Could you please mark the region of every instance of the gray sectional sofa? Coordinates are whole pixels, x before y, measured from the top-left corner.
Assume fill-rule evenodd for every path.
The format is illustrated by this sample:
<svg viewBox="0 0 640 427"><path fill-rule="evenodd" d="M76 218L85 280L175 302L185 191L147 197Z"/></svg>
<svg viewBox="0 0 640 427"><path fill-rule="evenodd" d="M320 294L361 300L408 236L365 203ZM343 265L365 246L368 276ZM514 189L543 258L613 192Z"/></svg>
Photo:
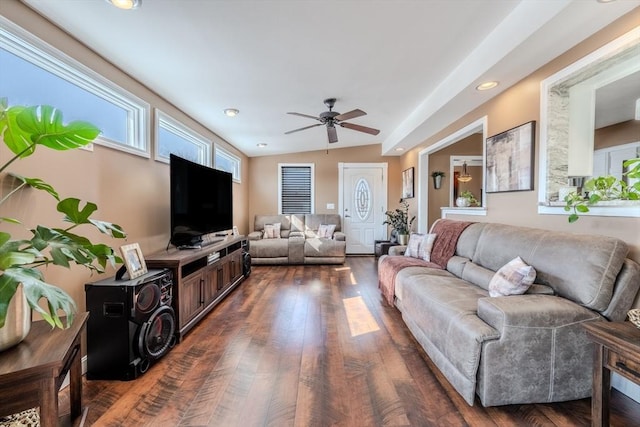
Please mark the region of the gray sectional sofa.
<svg viewBox="0 0 640 427"><path fill-rule="evenodd" d="M346 240L345 235L341 230L341 216L336 214L307 214L305 215L256 215L254 221L254 230L248 235L249 243L249 249L252 264L258 265L263 264L344 264L346 254ZM269 224L280 224L280 238L265 238L265 226ZM318 237L318 229L321 224L336 226L332 238L324 238Z"/></svg>
<svg viewBox="0 0 640 427"><path fill-rule="evenodd" d="M628 247L623 241L611 237L582 235L489 223L473 223L460 234L455 251L444 269L416 266L400 269L395 276L395 306L401 311L403 320L430 358L469 405L473 405L476 394L483 406L563 401L588 397L591 393L593 346L581 325L589 321L624 321L627 310L637 301L640 284L640 265L627 258ZM495 272L517 256L536 269L537 276L533 286L523 295L490 297L487 288ZM386 257L381 257L378 264L380 269Z"/></svg>

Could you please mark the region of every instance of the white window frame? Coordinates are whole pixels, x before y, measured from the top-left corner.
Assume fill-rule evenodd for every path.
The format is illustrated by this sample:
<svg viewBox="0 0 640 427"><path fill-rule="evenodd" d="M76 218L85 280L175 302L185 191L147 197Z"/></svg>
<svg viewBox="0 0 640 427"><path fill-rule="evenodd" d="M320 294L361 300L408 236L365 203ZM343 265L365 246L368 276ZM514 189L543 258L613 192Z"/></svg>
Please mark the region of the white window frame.
<svg viewBox="0 0 640 427"><path fill-rule="evenodd" d="M218 157L222 157L229 161L233 162L234 166L232 173L233 181L237 183L241 183L241 159L237 156L224 148L220 145L216 143L214 147L214 168L218 169L217 161Z"/></svg>
<svg viewBox="0 0 640 427"><path fill-rule="evenodd" d="M282 214L282 167L310 167L311 175L311 191L310 195L311 199L310 210L311 215L315 213L315 163L278 163L278 214Z"/></svg>
<svg viewBox="0 0 640 427"><path fill-rule="evenodd" d="M155 160L166 163L170 161L169 157L160 155L159 144L159 131L161 127L168 131L193 144L199 151L197 163L206 166L211 166L211 152L212 142L171 116L156 108L155 111L155 143L154 147L155 153Z"/></svg>
<svg viewBox="0 0 640 427"><path fill-rule="evenodd" d="M150 116L150 105L64 53L9 21L5 17L0 17L0 46L4 49L61 78L127 111L127 141L123 143L111 140L103 136L99 136L95 141L98 144L144 157L150 158L149 128Z"/></svg>

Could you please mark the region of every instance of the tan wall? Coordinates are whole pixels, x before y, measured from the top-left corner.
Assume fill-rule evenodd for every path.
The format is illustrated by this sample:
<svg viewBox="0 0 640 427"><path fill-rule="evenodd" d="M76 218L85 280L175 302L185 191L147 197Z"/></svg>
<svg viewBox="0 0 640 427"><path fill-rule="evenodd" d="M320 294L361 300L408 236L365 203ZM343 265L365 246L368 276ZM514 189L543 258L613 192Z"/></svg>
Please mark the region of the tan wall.
<svg viewBox="0 0 640 427"><path fill-rule="evenodd" d="M9 170L23 175L38 177L52 184L63 197L76 197L96 203L99 209L96 218L120 224L128 234L127 242L95 236L116 249L123 244L138 242L145 254L165 249L169 238L170 227L169 210L169 168L167 164L96 145L93 152L78 150L67 152L56 152L40 147L33 157L15 163ZM204 127L183 113L120 70L16 0L2 0L2 15L9 19L33 34L149 103L239 156L243 162L242 175L242 184L234 184L234 222L243 234L248 232L248 158ZM53 199L38 192L29 190L21 193L9 206L3 205L1 215L15 216L23 220L28 228L40 223L50 226L60 225L60 214L56 212ZM80 310L84 309L84 283L103 278L96 275L91 276L84 269L74 268L70 271L62 268L50 267L45 273L47 281L58 285L71 294L79 306ZM8 159L8 151L3 144L0 150L0 159ZM1 230L9 230L7 224L0 224ZM17 232L17 227L11 226L11 233ZM114 270L110 269L107 274L113 276ZM2 195L7 193L3 184ZM151 142L154 136L151 128Z"/></svg>
<svg viewBox="0 0 640 427"><path fill-rule="evenodd" d="M599 234L617 237L627 242L630 247L629 257L640 263L640 218L590 217L583 216L575 224L568 224L566 215L538 215L537 210L539 148L540 92L541 81L579 59L634 28L640 21L640 7L631 12L533 73L515 85L445 128L402 157L402 167L417 166L417 153L484 116L488 116L487 135L494 135L532 120L537 120L535 153L535 167L534 191L487 194L487 217L458 215L451 218L476 221L487 221L579 233Z"/></svg>
<svg viewBox="0 0 640 427"><path fill-rule="evenodd" d="M253 218L258 214L274 214L278 212L278 163L313 163L315 171L315 213L338 213L339 199L339 189L338 185L339 177L338 163L381 163L386 162L388 166L388 203L389 209L396 207L401 195L401 171L399 157L381 157L381 145L372 145L356 147L307 152L285 155L255 157L249 158L249 166L250 172L248 181L250 190L249 216L250 226L253 230ZM336 206L334 210L326 209L327 203L332 203Z"/></svg>
<svg viewBox="0 0 640 427"><path fill-rule="evenodd" d="M640 121L634 120L631 120L624 122L598 129L595 131L594 142L594 149L601 149L640 141Z"/></svg>

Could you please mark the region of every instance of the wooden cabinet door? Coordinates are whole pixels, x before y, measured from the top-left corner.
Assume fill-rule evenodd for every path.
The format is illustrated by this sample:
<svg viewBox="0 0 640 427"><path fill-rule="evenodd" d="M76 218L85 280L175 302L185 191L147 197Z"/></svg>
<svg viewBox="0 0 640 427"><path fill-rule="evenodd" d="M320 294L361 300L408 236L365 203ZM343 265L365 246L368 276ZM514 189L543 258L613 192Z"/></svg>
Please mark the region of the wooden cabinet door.
<svg viewBox="0 0 640 427"><path fill-rule="evenodd" d="M207 306L216 298L219 290L218 275L218 264L221 262L217 262L212 264L207 267L204 272L204 305Z"/></svg>
<svg viewBox="0 0 640 427"><path fill-rule="evenodd" d="M179 304L180 316L180 327L184 326L189 321L199 313L204 308L203 293L203 272L197 272L185 279L183 279L181 283Z"/></svg>
<svg viewBox="0 0 640 427"><path fill-rule="evenodd" d="M243 272L243 250L238 250L231 254L230 258L231 268L231 283L235 282L242 276Z"/></svg>

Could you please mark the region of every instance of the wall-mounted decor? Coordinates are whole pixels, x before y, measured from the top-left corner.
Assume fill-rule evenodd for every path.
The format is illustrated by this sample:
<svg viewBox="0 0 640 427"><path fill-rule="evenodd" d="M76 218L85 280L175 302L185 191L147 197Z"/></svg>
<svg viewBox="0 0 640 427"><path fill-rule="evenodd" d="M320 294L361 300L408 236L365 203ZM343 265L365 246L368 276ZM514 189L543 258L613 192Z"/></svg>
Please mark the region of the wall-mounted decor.
<svg viewBox="0 0 640 427"><path fill-rule="evenodd" d="M402 192L402 199L410 198L414 198L414 166L403 171L402 178L402 185L403 183Z"/></svg>
<svg viewBox="0 0 640 427"><path fill-rule="evenodd" d="M138 243L132 243L134 244L125 245L120 248L123 260L126 266L130 279L136 278L147 273L147 269L145 261Z"/></svg>
<svg viewBox="0 0 640 427"><path fill-rule="evenodd" d="M534 120L486 139L486 193L517 191L529 191L533 190L534 171L533 167L535 132L535 122Z"/></svg>

